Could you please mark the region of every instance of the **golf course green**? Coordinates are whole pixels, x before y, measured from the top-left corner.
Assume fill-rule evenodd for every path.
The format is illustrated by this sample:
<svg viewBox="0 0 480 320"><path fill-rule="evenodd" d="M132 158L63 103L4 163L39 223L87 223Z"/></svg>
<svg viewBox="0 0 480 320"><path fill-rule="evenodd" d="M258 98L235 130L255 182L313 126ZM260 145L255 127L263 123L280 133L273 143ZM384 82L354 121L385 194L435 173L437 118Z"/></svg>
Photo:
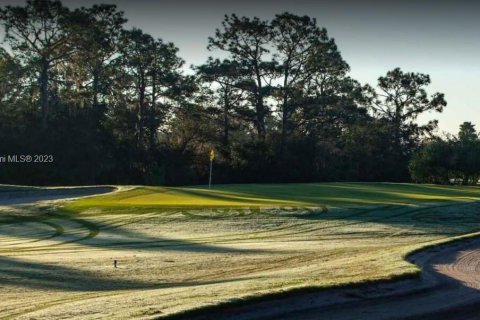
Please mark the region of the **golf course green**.
<svg viewBox="0 0 480 320"><path fill-rule="evenodd" d="M382 183L311 183L309 184L264 184L222 185L216 186L212 189L201 187L135 187L125 192L81 200L71 203L68 207L86 207L90 206L111 207L138 206L180 207L245 207L252 206L256 207L273 206L328 206L332 207L354 205L401 205L435 201L470 200L476 200L480 195L480 188L468 187Z"/></svg>

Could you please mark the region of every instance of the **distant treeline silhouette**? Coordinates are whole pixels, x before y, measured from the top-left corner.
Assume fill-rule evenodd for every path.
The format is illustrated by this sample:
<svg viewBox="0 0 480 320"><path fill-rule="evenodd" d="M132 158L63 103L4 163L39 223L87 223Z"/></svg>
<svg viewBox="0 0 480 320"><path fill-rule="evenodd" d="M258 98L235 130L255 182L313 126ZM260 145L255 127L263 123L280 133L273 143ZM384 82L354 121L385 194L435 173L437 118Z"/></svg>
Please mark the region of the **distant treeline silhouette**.
<svg viewBox="0 0 480 320"><path fill-rule="evenodd" d="M435 120L420 126L415 120L426 111L441 112L446 105L443 93L428 95L429 75L405 72L397 68L378 78L376 88L361 84L349 76L350 67L343 58L333 38L310 17L284 13L276 15L272 21L228 14L206 44L213 54L226 59L211 57L202 65L192 67L194 73L185 72L184 64L175 45L153 37L139 29L125 30L126 17L113 5L97 5L70 10L59 1L29 0L22 6L4 6L0 13L6 36L0 55L0 155L52 155L53 162L0 163L0 182L24 184L164 184L171 185L204 184L208 181L209 152L216 149L213 183L339 181L410 181L409 163L416 151L411 168L417 181L448 182L453 169L436 169L438 174L430 175L424 171L426 154L443 140L433 140L417 151L438 124ZM477 176L465 170L467 181Z"/></svg>

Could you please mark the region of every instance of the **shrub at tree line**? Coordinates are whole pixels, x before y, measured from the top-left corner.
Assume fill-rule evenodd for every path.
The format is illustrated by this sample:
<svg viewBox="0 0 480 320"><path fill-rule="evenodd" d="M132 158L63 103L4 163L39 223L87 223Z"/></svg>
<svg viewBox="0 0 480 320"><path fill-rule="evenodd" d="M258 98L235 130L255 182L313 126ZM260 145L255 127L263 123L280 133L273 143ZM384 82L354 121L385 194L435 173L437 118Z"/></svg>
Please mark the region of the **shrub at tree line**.
<svg viewBox="0 0 480 320"><path fill-rule="evenodd" d="M464 122L460 127L459 136L448 136L445 138L436 137L425 141L422 146L413 156L409 166L412 177L416 182L422 182L448 184L452 183L473 184L477 184L480 176L480 142L478 134L473 124L469 122Z"/></svg>

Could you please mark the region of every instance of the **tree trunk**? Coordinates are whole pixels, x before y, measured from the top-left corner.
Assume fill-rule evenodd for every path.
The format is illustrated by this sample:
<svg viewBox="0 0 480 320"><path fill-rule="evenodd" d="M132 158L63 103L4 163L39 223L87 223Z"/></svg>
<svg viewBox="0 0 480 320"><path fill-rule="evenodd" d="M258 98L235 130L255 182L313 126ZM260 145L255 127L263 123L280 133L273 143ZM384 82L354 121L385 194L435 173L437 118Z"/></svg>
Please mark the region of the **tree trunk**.
<svg viewBox="0 0 480 320"><path fill-rule="evenodd" d="M284 79L283 90L284 88L283 96L282 117L282 126L281 139L280 154L283 156L286 143L288 126L288 111L289 113L288 106L288 75L289 77L288 65L285 65Z"/></svg>
<svg viewBox="0 0 480 320"><path fill-rule="evenodd" d="M93 79L92 88L93 92L92 107L94 109L96 109L98 105L98 98L99 74L98 70L96 68L93 73Z"/></svg>
<svg viewBox="0 0 480 320"><path fill-rule="evenodd" d="M281 142L281 146L280 150L283 155L286 144L287 136L287 123L288 121L287 116L288 118L286 107L287 109L287 105L285 101L284 103L282 113L282 123Z"/></svg>
<svg viewBox="0 0 480 320"><path fill-rule="evenodd" d="M256 124L258 136L260 141L265 141L266 135L265 122L263 114L264 112L264 107L262 102L257 101L257 115Z"/></svg>
<svg viewBox="0 0 480 320"><path fill-rule="evenodd" d="M139 117L138 134L138 141L140 144L143 139L145 122L145 95L146 87L145 80L145 76L143 73L140 75L139 88L139 114L138 119Z"/></svg>
<svg viewBox="0 0 480 320"><path fill-rule="evenodd" d="M228 93L226 90L225 95L223 112L224 120L224 135L223 139L225 147L226 146L228 146L229 142L229 119L228 115L230 107L229 104Z"/></svg>
<svg viewBox="0 0 480 320"><path fill-rule="evenodd" d="M47 124L49 108L49 99L48 94L49 96L48 87L49 77L48 73L50 64L48 60L42 58L42 63L40 76L39 80L40 84L40 90L41 110L42 122L42 126L45 130L47 128Z"/></svg>
<svg viewBox="0 0 480 320"><path fill-rule="evenodd" d="M150 116L153 117L155 113L156 105L156 76L155 72L153 72L152 77L152 89L151 100L152 98ZM154 119L150 119L149 138L150 149L153 150L155 147L155 140L156 134L155 121L152 120Z"/></svg>
<svg viewBox="0 0 480 320"><path fill-rule="evenodd" d="M258 136L260 141L264 142L266 137L265 120L265 108L263 99L262 86L260 71L258 65L255 65L256 78L257 82L256 103L256 124Z"/></svg>

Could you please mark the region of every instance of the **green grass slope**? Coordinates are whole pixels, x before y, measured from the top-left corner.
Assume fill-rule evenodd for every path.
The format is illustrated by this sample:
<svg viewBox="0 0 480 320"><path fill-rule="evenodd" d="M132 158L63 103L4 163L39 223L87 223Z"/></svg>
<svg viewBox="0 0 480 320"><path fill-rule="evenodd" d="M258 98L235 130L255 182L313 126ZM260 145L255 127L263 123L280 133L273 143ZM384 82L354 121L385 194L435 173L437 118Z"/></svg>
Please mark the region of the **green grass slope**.
<svg viewBox="0 0 480 320"><path fill-rule="evenodd" d="M480 188L473 187L381 183L311 183L307 184L255 184L233 185L219 185L211 189L203 187L135 187L130 190L109 195L79 200L68 204L70 209L94 206L107 207L130 206L190 207L252 207L275 206L328 206L333 207L359 205L397 205L428 202L436 202L458 200L476 200L480 198Z"/></svg>

